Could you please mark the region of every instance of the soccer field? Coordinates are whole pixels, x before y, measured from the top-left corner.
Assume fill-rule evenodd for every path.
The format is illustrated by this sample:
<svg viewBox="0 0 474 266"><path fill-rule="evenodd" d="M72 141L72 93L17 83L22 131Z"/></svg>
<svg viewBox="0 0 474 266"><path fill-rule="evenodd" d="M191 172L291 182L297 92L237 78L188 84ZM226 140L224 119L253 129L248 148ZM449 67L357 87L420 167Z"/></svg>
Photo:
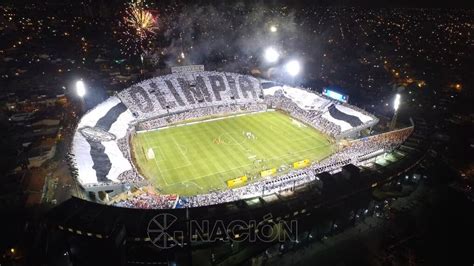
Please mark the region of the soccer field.
<svg viewBox="0 0 474 266"><path fill-rule="evenodd" d="M293 162L308 159L312 161L318 161L333 153L333 147L327 136L308 126L278 111L267 112L239 115L208 120L145 132L137 133L132 139L132 149L136 164L140 172L154 184L158 190L164 193L174 193L182 195L192 195L208 192L212 190L226 188L226 181L246 174L250 182L255 178L259 178L260 171L272 168L290 168ZM146 158L150 148L154 151L154 159Z"/></svg>

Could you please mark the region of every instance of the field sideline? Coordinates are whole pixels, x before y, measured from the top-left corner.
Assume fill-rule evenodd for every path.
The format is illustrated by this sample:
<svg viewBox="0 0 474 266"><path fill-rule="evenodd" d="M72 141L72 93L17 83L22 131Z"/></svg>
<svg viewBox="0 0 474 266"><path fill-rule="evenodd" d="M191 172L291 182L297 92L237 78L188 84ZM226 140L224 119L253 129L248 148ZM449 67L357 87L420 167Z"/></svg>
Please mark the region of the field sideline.
<svg viewBox="0 0 474 266"><path fill-rule="evenodd" d="M160 192L184 195L199 194L226 187L226 180L245 175L251 179L258 176L260 171L271 168L278 168L288 166L294 162L305 159L316 161L326 157L333 152L333 147L327 136L308 126L280 112L275 111L268 112L248 114L209 121L203 121L181 126L160 129L153 131L137 133L132 139L132 150L138 170L153 183ZM147 159L146 154L150 147L153 151L155 159Z"/></svg>

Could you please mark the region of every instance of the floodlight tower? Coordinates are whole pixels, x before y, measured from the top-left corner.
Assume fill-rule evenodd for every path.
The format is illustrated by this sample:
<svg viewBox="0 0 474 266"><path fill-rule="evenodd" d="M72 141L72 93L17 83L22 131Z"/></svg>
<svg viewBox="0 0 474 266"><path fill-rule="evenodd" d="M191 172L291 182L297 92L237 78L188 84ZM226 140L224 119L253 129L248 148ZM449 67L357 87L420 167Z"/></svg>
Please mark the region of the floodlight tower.
<svg viewBox="0 0 474 266"><path fill-rule="evenodd" d="M280 54L276 49L272 47L267 47L264 52L264 56L265 60L269 63L274 63L278 61L279 60Z"/></svg>
<svg viewBox="0 0 474 266"><path fill-rule="evenodd" d="M301 70L301 66L298 60L292 60L287 63L286 62L285 68L286 72L292 77L293 77L297 76L300 72Z"/></svg>
<svg viewBox="0 0 474 266"><path fill-rule="evenodd" d="M76 92L79 98L80 98L81 106L81 112L84 112L85 110L85 104L84 97L86 94L86 88L85 83L81 80L77 80L75 86L76 84Z"/></svg>
<svg viewBox="0 0 474 266"><path fill-rule="evenodd" d="M401 98L400 94L396 94L393 104L394 112L390 125L390 130L393 130L395 128L398 116L398 112L400 104L400 100Z"/></svg>

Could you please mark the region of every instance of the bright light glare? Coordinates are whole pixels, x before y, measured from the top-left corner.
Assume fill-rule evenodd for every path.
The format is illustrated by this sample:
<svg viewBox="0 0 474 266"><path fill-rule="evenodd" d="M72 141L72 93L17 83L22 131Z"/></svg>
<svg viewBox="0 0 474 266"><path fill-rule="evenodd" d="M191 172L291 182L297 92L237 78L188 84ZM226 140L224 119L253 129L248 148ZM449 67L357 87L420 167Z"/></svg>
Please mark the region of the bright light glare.
<svg viewBox="0 0 474 266"><path fill-rule="evenodd" d="M82 98L83 97L85 96L86 92L86 90L84 82L82 80L78 80L76 83L76 92L78 96Z"/></svg>
<svg viewBox="0 0 474 266"><path fill-rule="evenodd" d="M285 66L285 68L288 74L292 76L294 76L298 75L301 69L300 63L296 60L291 60L293 61L289 61Z"/></svg>
<svg viewBox="0 0 474 266"><path fill-rule="evenodd" d="M279 52L274 48L272 47L270 47L266 49L264 53L265 60L271 63L277 62L280 56Z"/></svg>
<svg viewBox="0 0 474 266"><path fill-rule="evenodd" d="M270 31L272 32L276 32L277 31L277 27L273 25L270 27Z"/></svg>
<svg viewBox="0 0 474 266"><path fill-rule="evenodd" d="M393 105L394 105L394 109L395 111L398 110L400 103L400 98L401 98L400 94L396 94Z"/></svg>

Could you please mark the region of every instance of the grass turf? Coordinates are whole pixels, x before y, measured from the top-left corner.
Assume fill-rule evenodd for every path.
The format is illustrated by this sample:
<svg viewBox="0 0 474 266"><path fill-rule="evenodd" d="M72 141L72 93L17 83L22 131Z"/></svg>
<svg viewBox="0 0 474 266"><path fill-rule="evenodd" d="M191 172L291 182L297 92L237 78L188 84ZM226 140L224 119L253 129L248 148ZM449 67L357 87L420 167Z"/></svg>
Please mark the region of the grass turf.
<svg viewBox="0 0 474 266"><path fill-rule="evenodd" d="M260 171L272 168L278 168L291 167L293 162L305 159L316 161L323 159L332 153L333 147L327 136L308 126L278 111L267 112L225 117L220 119L210 120L152 131L138 133L132 139L133 152L136 164L140 172L152 182L162 193L174 193L184 195L192 195L208 192L212 190L225 188L227 180L245 175L250 179L259 178ZM147 159L146 155L149 148L154 151L155 159Z"/></svg>

